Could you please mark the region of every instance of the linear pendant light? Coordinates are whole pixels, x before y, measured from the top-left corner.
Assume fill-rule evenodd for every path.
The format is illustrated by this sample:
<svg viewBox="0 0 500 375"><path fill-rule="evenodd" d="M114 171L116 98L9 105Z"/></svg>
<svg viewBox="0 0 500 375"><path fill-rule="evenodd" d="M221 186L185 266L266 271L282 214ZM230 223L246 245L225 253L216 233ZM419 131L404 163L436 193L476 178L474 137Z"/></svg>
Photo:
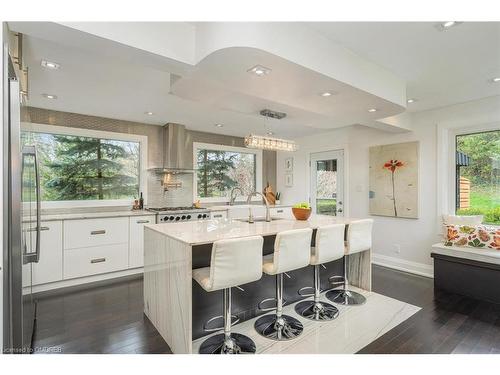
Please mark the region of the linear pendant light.
<svg viewBox="0 0 500 375"><path fill-rule="evenodd" d="M288 151L292 152L297 150L297 145L295 141L282 139L277 138L269 136L272 135L272 132L268 132L268 136L264 136L251 134L245 137L245 146L248 148L268 150L281 151ZM286 117L286 113L278 112L273 111L268 109L264 109L259 113L267 119L271 118L279 120Z"/></svg>

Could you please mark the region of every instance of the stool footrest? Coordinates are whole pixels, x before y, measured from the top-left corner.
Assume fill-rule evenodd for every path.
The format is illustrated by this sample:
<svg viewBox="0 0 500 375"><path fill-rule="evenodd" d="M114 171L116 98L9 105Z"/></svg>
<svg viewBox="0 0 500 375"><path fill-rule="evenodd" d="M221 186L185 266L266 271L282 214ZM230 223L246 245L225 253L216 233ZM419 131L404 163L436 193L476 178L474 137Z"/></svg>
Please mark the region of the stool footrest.
<svg viewBox="0 0 500 375"><path fill-rule="evenodd" d="M263 300L258 303L258 309L261 311L267 312L268 311L272 311L277 309L277 299L274 297L270 297L272 298L267 298ZM274 301L276 305L272 307L263 307L263 303L264 304L270 301ZM286 303L286 300L283 300L283 307Z"/></svg>
<svg viewBox="0 0 500 375"><path fill-rule="evenodd" d="M204 325L202 329L206 332L214 332L219 331L224 329L224 326L217 327L211 328L208 327L210 323L214 321L214 320L221 319L223 320L225 318L221 315L210 318ZM240 321L240 318L235 315L231 315L231 326L235 325L236 324Z"/></svg>
<svg viewBox="0 0 500 375"><path fill-rule="evenodd" d="M304 286L306 287L303 287L298 290L298 294L303 297L307 297L314 296L314 287L308 286ZM312 293L306 293L305 290L308 289L312 290Z"/></svg>
<svg viewBox="0 0 500 375"><path fill-rule="evenodd" d="M339 285L344 284L345 280L344 276L334 276L336 275L329 277L328 280L331 285Z"/></svg>

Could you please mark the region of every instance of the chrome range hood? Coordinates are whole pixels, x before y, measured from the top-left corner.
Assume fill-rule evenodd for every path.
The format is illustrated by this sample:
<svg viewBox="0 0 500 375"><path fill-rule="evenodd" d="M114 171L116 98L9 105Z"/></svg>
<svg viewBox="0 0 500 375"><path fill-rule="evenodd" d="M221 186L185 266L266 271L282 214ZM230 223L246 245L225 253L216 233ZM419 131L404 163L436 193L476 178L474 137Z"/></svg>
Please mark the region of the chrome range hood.
<svg viewBox="0 0 500 375"><path fill-rule="evenodd" d="M184 125L170 123L163 126L163 167L150 168L149 170L153 171L159 174L169 173L171 174L192 173L195 171L192 167L190 158L188 157L191 150L189 150L189 146L186 134L186 129Z"/></svg>

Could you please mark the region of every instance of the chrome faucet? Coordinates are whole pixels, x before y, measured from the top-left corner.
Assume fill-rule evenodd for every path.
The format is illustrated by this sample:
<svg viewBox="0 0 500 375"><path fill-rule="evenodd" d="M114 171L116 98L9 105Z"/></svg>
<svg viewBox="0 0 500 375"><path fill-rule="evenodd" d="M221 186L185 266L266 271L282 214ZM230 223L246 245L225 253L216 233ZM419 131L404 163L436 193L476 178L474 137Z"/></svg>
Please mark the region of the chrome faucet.
<svg viewBox="0 0 500 375"><path fill-rule="evenodd" d="M239 187L235 187L231 190L230 197L229 205L234 205L235 201L237 195L233 193L237 190L240 192L240 195L243 195L243 191Z"/></svg>
<svg viewBox="0 0 500 375"><path fill-rule="evenodd" d="M269 203L265 195L259 192L252 192L254 193L250 193L247 199L247 203L249 206L249 217L248 222L250 223L254 223L253 215L252 211L251 202L251 198L258 195L262 196L263 199L266 205L266 222L271 222L270 210Z"/></svg>

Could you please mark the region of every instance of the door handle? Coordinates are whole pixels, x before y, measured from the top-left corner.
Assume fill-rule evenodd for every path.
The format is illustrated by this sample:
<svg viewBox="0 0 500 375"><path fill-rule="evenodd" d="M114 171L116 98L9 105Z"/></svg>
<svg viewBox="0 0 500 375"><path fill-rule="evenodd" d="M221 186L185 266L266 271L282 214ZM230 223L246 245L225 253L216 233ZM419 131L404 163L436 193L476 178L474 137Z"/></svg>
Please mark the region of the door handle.
<svg viewBox="0 0 500 375"><path fill-rule="evenodd" d="M106 260L106 258L94 258L96 259L91 259L90 263L94 264L97 263L105 262Z"/></svg>
<svg viewBox="0 0 500 375"><path fill-rule="evenodd" d="M94 230L96 231L91 231L91 235L97 235L104 234L107 232L104 230Z"/></svg>
<svg viewBox="0 0 500 375"><path fill-rule="evenodd" d="M151 221L147 220L137 220L136 223L141 224L148 223Z"/></svg>

